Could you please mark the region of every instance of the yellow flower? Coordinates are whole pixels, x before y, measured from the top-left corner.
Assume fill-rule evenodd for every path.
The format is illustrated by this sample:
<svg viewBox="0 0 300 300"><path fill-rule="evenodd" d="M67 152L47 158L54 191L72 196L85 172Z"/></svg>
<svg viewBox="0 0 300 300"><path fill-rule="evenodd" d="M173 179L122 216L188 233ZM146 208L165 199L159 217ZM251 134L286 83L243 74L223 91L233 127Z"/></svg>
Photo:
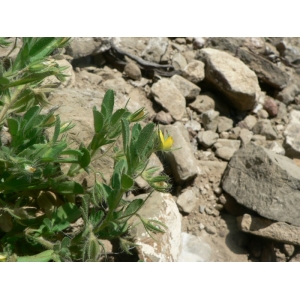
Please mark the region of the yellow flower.
<svg viewBox="0 0 300 300"><path fill-rule="evenodd" d="M165 141L165 139L161 130L159 130L160 146L160 150L164 151L166 150L170 150L174 142L173 138L170 136L169 135Z"/></svg>

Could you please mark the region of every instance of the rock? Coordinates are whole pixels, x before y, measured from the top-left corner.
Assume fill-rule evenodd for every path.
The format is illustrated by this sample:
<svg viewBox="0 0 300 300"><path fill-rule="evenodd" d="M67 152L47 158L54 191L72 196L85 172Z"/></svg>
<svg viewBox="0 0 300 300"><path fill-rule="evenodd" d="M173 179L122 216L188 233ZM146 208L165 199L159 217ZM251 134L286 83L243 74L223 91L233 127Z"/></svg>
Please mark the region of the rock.
<svg viewBox="0 0 300 300"><path fill-rule="evenodd" d="M176 150L171 152L170 151L166 157L167 161L171 167L172 171L175 181L179 183L190 179L196 176L200 171L197 166L197 161L194 155L193 150L189 141L189 137L187 129L179 122L177 122L172 125L168 125L162 126L162 129L166 131L173 137L174 141L174 148L180 148Z"/></svg>
<svg viewBox="0 0 300 300"><path fill-rule="evenodd" d="M296 96L300 94L300 86L299 82L292 82L280 92L278 94L276 98L277 99L287 105L293 102Z"/></svg>
<svg viewBox="0 0 300 300"><path fill-rule="evenodd" d="M229 54L215 49L206 48L200 50L204 55L206 63L205 73L208 80L217 88L230 99L234 107L240 110L248 110L253 109L256 103L258 93L260 92L260 89L257 78L254 72L238 59Z"/></svg>
<svg viewBox="0 0 300 300"><path fill-rule="evenodd" d="M196 100L188 105L190 107L194 110L199 113L203 113L209 110L214 110L215 108L215 103L213 99L208 95L204 94L206 95L198 95L196 98Z"/></svg>
<svg viewBox="0 0 300 300"><path fill-rule="evenodd" d="M237 150L229 147L223 146L225 147L221 147L216 150L215 155L218 157L227 161L229 161L233 155L236 151Z"/></svg>
<svg viewBox="0 0 300 300"><path fill-rule="evenodd" d="M172 65L173 65L175 70L182 70L187 66L187 62L184 56L179 52L178 52L176 53L175 53L172 59Z"/></svg>
<svg viewBox="0 0 300 300"><path fill-rule="evenodd" d="M235 38L225 37L213 37L208 39L206 44L206 48L214 48L220 50L224 50L229 52L234 55L236 54L238 48L242 46L244 42L244 38L239 38L233 37Z"/></svg>
<svg viewBox="0 0 300 300"><path fill-rule="evenodd" d="M227 147L237 150L239 149L241 145L241 141L237 140L220 139L218 139L217 142L219 147L215 147L218 148L223 147Z"/></svg>
<svg viewBox="0 0 300 300"><path fill-rule="evenodd" d="M227 162L215 161L204 161L200 160L202 161L198 161L198 166L199 164L200 169L208 175L212 174L212 173L220 177L224 172L227 166Z"/></svg>
<svg viewBox="0 0 300 300"><path fill-rule="evenodd" d="M171 80L175 85L181 93L186 99L195 99L200 92L200 88L194 84L182 77L178 75L175 75L171 77Z"/></svg>
<svg viewBox="0 0 300 300"><path fill-rule="evenodd" d="M217 231L215 226L207 225L205 228L206 232L210 234L214 234L218 232Z"/></svg>
<svg viewBox="0 0 300 300"><path fill-rule="evenodd" d="M212 146L217 140L219 136L218 134L213 132L214 131L207 130L209 131L203 131L198 133L197 138L199 143L205 147L207 148Z"/></svg>
<svg viewBox="0 0 300 300"><path fill-rule="evenodd" d="M247 126L248 129L250 130L254 127L257 122L257 121L256 117L252 115L249 115L243 120Z"/></svg>
<svg viewBox="0 0 300 300"><path fill-rule="evenodd" d="M179 90L171 80L163 78L157 82L152 85L151 91L154 96L155 101L157 102L170 113L175 120L180 120L184 114L186 102L184 97Z"/></svg>
<svg viewBox="0 0 300 300"><path fill-rule="evenodd" d="M182 76L193 83L197 84L198 83L202 81L205 77L205 66L203 62L196 60L191 61L193 62L188 63L184 69L183 70Z"/></svg>
<svg viewBox="0 0 300 300"><path fill-rule="evenodd" d="M240 133L239 138L240 139L243 146L248 144L251 141L253 134L254 133L245 128L243 128Z"/></svg>
<svg viewBox="0 0 300 300"><path fill-rule="evenodd" d="M287 243L299 246L300 244L300 227L287 224L283 222L276 222L266 219L259 217L252 216L248 214L245 214L241 217L237 217L238 226L241 231L249 233L266 238L271 239L278 242Z"/></svg>
<svg viewBox="0 0 300 300"><path fill-rule="evenodd" d="M201 124L195 120L189 120L191 121L187 121L185 124L186 129L187 128L191 128L192 130L197 132L201 130Z"/></svg>
<svg viewBox="0 0 300 300"><path fill-rule="evenodd" d="M154 240L145 230L138 217L135 217L129 220L131 224L140 223L132 228L131 234L135 239L135 243L139 245L138 249L138 254L140 259L146 262L172 262L177 261L180 253L181 241L181 217L174 199L171 194L155 192L147 200L144 205L140 210L139 213L143 218L157 220L167 226L167 228L163 228L166 233L157 233ZM145 199L149 194L145 194L143 195L139 195L138 198Z"/></svg>
<svg viewBox="0 0 300 300"><path fill-rule="evenodd" d="M294 253L295 249L294 245L288 244L284 244L283 246L283 250L285 254L289 257L291 257Z"/></svg>
<svg viewBox="0 0 300 300"><path fill-rule="evenodd" d="M227 131L233 127L233 120L223 116L220 116L218 119L218 129L217 129L219 133Z"/></svg>
<svg viewBox="0 0 300 300"><path fill-rule="evenodd" d="M83 81L92 85L99 85L102 81L102 77L96 74L94 74L85 70L83 70L77 75L77 79L79 78Z"/></svg>
<svg viewBox="0 0 300 300"><path fill-rule="evenodd" d="M142 58L148 61L158 63L160 62L162 57L166 51L168 46L168 40L167 38L159 37L152 37L154 38L150 38L150 39L147 46L143 52L142 54Z"/></svg>
<svg viewBox="0 0 300 300"><path fill-rule="evenodd" d="M300 262L300 253L298 253L294 255L289 261L290 262Z"/></svg>
<svg viewBox="0 0 300 300"><path fill-rule="evenodd" d="M177 200L177 204L179 208L179 210L184 212L185 213L191 213L195 207L197 203L197 199L195 195L192 191L188 189L181 194L179 196Z"/></svg>
<svg viewBox="0 0 300 300"><path fill-rule="evenodd" d="M266 119L270 116L269 115L267 111L263 109L260 109L257 114L258 118L262 119Z"/></svg>
<svg viewBox="0 0 300 300"><path fill-rule="evenodd" d="M270 120L266 120L268 119L264 120L259 120L256 124L252 129L252 130L254 134L259 134L265 136L267 140L275 140L277 137L277 135L272 126Z"/></svg>
<svg viewBox="0 0 300 300"><path fill-rule="evenodd" d="M202 120L205 130L210 130L215 132L217 128L218 124L218 122L219 112L212 109L205 112L201 115Z"/></svg>
<svg viewBox="0 0 300 300"><path fill-rule="evenodd" d="M290 113L290 120L284 132L285 139L284 142L283 146L285 149L286 156L290 157L291 158L300 158L300 146L299 142L300 138L300 111L294 110L293 109Z"/></svg>
<svg viewBox="0 0 300 300"><path fill-rule="evenodd" d="M240 216L246 213L251 213L252 211L240 204L232 197L229 194L225 193L219 198L220 203L224 205L225 210L234 216Z"/></svg>
<svg viewBox="0 0 300 300"><path fill-rule="evenodd" d="M171 124L174 120L171 115L170 113L167 113L163 111L159 111L161 112L157 113L154 120L159 123L162 124L166 124L164 125Z"/></svg>
<svg viewBox="0 0 300 300"><path fill-rule="evenodd" d="M110 43L111 38L102 38L82 37L76 37L72 38L71 42L67 48L66 46L66 54L70 55L71 56L75 59L95 54L106 51L111 48Z"/></svg>
<svg viewBox="0 0 300 300"><path fill-rule="evenodd" d="M134 80L140 80L141 78L142 77L140 68L138 67L136 63L130 62L128 63L127 63L124 69L125 74L130 78Z"/></svg>
<svg viewBox="0 0 300 300"><path fill-rule="evenodd" d="M259 55L242 48L239 48L238 53L238 58L247 65L248 65L250 69L254 71L259 79L263 82L277 89L281 90L288 85L289 77L287 73L283 71L273 63Z"/></svg>
<svg viewBox="0 0 300 300"><path fill-rule="evenodd" d="M267 144L266 148L272 151L277 154L284 155L285 155L285 150L278 142L275 141L271 142L268 146Z"/></svg>
<svg viewBox="0 0 300 300"><path fill-rule="evenodd" d="M195 37L193 41L193 48L196 49L200 49L204 47L206 40L206 38L200 37Z"/></svg>
<svg viewBox="0 0 300 300"><path fill-rule="evenodd" d="M212 251L211 246L202 239L198 237L184 232L183 231L181 235L182 241L182 249L179 256L178 261L179 262L207 262L211 261L212 255Z"/></svg>
<svg viewBox="0 0 300 300"><path fill-rule="evenodd" d="M247 37L243 42L243 47L246 47L251 51L258 54L263 54L265 51L266 47L266 43L264 38L260 37Z"/></svg>
<svg viewBox="0 0 300 300"><path fill-rule="evenodd" d="M264 106L263 106L266 111L268 112L269 116L274 117L276 117L278 113L278 107L276 103L273 98L266 96Z"/></svg>
<svg viewBox="0 0 300 300"><path fill-rule="evenodd" d="M300 226L300 207L298 204L299 200L300 170L293 161L286 157L275 153L262 147L253 144L249 144L236 152L230 161L222 179L222 187L224 191L234 197L237 202L256 212L263 217L282 222L287 222L293 225Z"/></svg>
<svg viewBox="0 0 300 300"><path fill-rule="evenodd" d="M277 44L276 42L276 47L280 54L282 56L286 59L291 63L296 60L299 59L300 55L300 39L295 37L284 37L286 38L282 38Z"/></svg>

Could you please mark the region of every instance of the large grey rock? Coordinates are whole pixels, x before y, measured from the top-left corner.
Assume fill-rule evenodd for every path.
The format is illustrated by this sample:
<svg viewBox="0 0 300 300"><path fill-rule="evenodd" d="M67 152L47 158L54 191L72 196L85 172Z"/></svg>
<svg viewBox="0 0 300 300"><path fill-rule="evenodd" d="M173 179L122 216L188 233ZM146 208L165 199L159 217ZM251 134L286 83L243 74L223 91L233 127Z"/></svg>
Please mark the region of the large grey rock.
<svg viewBox="0 0 300 300"><path fill-rule="evenodd" d="M199 50L204 56L206 64L205 73L207 79L223 93L227 96L235 107L240 110L248 110L253 109L257 101L257 96L260 90L256 74L247 66L237 58L225 52L209 48Z"/></svg>
<svg viewBox="0 0 300 300"><path fill-rule="evenodd" d="M250 233L255 235L274 240L278 242L291 244L300 246L300 227L296 226L290 225L284 222L276 222L266 219L260 217L252 216L248 214L244 214L243 216L237 218L238 225L240 230L244 232Z"/></svg>
<svg viewBox="0 0 300 300"><path fill-rule="evenodd" d="M290 157L291 158L300 158L300 142L299 144L300 138L300 111L294 110L293 109L290 113L290 119L288 124L284 132L285 140L283 146L284 147L286 152L286 156Z"/></svg>
<svg viewBox="0 0 300 300"><path fill-rule="evenodd" d="M140 209L139 214L144 218L150 220L156 220L166 225L165 233L158 233L154 235L155 240L146 232L138 217L135 217L130 220L130 224L135 224L140 223L136 226L132 226L131 235L135 238L135 242L139 245L138 252L140 259L146 262L173 262L178 261L181 248L181 214L180 214L175 201L171 194L165 193L154 192L145 203L144 206ZM138 198L145 199L149 194L138 195Z"/></svg>
<svg viewBox="0 0 300 300"><path fill-rule="evenodd" d="M163 37L153 37L155 38L150 38L150 39L147 46L143 52L142 55L143 59L147 60L148 61L158 63L160 62L162 57L165 53L167 49L168 45L168 39Z"/></svg>
<svg viewBox="0 0 300 300"><path fill-rule="evenodd" d="M279 54L284 57L291 63L300 58L300 38L298 37L284 37L286 38L282 38L276 45L277 50L281 53Z"/></svg>
<svg viewBox="0 0 300 300"><path fill-rule="evenodd" d="M230 161L222 179L222 188L229 194L239 203L256 212L262 216L276 221L287 222L300 227L300 207L299 203L300 187L300 168L288 158L274 153L274 152L253 144L249 144L236 152Z"/></svg>
<svg viewBox="0 0 300 300"><path fill-rule="evenodd" d="M157 102L170 113L175 120L180 120L184 114L185 110L186 101L184 97L180 91L171 80L163 78L157 82L152 85L151 91L154 96L155 101Z"/></svg>
<svg viewBox="0 0 300 300"><path fill-rule="evenodd" d="M186 79L178 75L175 75L171 77L171 80L182 94L186 99L194 99L198 96L200 92L200 88L196 85L192 83Z"/></svg>
<svg viewBox="0 0 300 300"><path fill-rule="evenodd" d="M195 177L199 172L197 165L197 161L194 155L192 147L189 140L189 135L187 130L182 123L177 122L172 125L168 125L162 126L162 129L167 132L173 137L174 141L174 148L180 148L170 152L166 153L166 158L169 163L170 164L175 181L179 183Z"/></svg>
<svg viewBox="0 0 300 300"><path fill-rule="evenodd" d="M283 71L273 63L257 54L254 53L242 48L239 48L238 53L238 58L242 61L247 65L248 65L250 69L254 71L259 79L263 82L277 89L282 89L287 86L289 81L289 77L287 73Z"/></svg>

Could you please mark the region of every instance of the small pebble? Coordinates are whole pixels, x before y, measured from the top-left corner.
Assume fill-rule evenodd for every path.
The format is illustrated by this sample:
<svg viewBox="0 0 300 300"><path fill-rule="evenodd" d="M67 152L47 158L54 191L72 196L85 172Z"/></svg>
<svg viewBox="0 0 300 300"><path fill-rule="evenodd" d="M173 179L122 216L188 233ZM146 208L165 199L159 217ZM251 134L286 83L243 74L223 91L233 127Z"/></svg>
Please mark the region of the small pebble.
<svg viewBox="0 0 300 300"><path fill-rule="evenodd" d="M199 211L202 215L203 213L204 215L205 207L204 205L200 205L199 207Z"/></svg>
<svg viewBox="0 0 300 300"><path fill-rule="evenodd" d="M208 226L205 227L206 232L210 234L215 234L217 231L215 227L213 226L208 225Z"/></svg>
<svg viewBox="0 0 300 300"><path fill-rule="evenodd" d="M199 225L199 230L203 230L205 227L201 222Z"/></svg>

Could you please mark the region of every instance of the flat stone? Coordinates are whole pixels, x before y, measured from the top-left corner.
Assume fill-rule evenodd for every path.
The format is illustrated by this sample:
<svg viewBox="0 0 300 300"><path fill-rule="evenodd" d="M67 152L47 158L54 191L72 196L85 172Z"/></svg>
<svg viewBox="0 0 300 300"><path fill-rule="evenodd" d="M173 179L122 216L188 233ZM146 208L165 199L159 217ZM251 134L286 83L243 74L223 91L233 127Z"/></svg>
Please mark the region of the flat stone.
<svg viewBox="0 0 300 300"><path fill-rule="evenodd" d="M250 131L253 127L254 127L257 122L257 121L256 117L252 115L248 115L243 121L244 121Z"/></svg>
<svg viewBox="0 0 300 300"><path fill-rule="evenodd" d="M300 168L289 158L275 153L262 147L250 143L237 151L231 159L225 172L222 179L222 186L223 190L234 198L237 202L258 213L259 215L272 220L282 222L287 222L293 225L300 226L300 212L299 197L300 175Z"/></svg>
<svg viewBox="0 0 300 300"><path fill-rule="evenodd" d="M249 130L245 128L242 128L239 137L240 141L241 139L242 145L246 145L251 141L253 134L254 133Z"/></svg>
<svg viewBox="0 0 300 300"><path fill-rule="evenodd" d="M186 101L184 97L180 91L171 80L163 78L157 82L152 85L151 91L154 96L155 101L157 102L170 113L175 120L180 120L185 112Z"/></svg>
<svg viewBox="0 0 300 300"><path fill-rule="evenodd" d="M186 99L194 99L199 95L201 88L196 85L192 83L186 79L178 75L173 75L170 80L172 81L181 93Z"/></svg>
<svg viewBox="0 0 300 300"><path fill-rule="evenodd" d="M241 231L249 233L283 243L287 243L299 246L300 244L300 227L287 224L283 222L276 222L266 219L260 217L252 216L248 214L245 214L241 217L237 217L238 226Z"/></svg>
<svg viewBox="0 0 300 300"><path fill-rule="evenodd" d="M185 65L187 66L183 69L183 73L182 76L193 83L197 84L198 83L202 81L205 77L205 66L203 62L196 60L195 60Z"/></svg>
<svg viewBox="0 0 300 300"><path fill-rule="evenodd" d="M218 138L217 143L219 143L221 147L227 147L237 150L239 149L241 145L241 141L240 140L224 139L219 139Z"/></svg>
<svg viewBox="0 0 300 300"><path fill-rule="evenodd" d="M204 55L206 64L205 73L208 80L225 95L229 98L234 107L240 110L248 110L253 109L257 101L257 99L260 89L257 77L252 70L237 58L225 52L209 48L204 48L199 51Z"/></svg>

